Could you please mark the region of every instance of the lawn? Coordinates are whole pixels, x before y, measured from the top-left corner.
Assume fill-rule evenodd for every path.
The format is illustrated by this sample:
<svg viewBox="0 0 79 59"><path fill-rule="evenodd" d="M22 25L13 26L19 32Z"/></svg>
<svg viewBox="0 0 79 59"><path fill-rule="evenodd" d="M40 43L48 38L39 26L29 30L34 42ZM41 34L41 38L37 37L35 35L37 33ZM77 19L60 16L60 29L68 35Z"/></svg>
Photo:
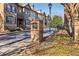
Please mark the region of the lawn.
<svg viewBox="0 0 79 59"><path fill-rule="evenodd" d="M34 56L32 55L37 56L79 56L79 44L75 44L70 41L72 41L72 37L71 39L67 34L56 34L54 35L53 35L47 38L48 39L44 41L39 44L38 43L32 44L31 48L27 49L25 49L19 53L19 54L15 52L16 54L13 55L17 55L28 56L26 55L31 56L29 55Z"/></svg>
<svg viewBox="0 0 79 59"><path fill-rule="evenodd" d="M45 56L73 56L71 55L75 56L79 56L79 46L77 45L76 47L76 45L71 43L70 41L72 40L70 37L65 34L63 35L56 35L52 36L49 40L48 38L48 41L46 41L39 45L38 48L37 47L35 51L37 52L33 53L36 55Z"/></svg>

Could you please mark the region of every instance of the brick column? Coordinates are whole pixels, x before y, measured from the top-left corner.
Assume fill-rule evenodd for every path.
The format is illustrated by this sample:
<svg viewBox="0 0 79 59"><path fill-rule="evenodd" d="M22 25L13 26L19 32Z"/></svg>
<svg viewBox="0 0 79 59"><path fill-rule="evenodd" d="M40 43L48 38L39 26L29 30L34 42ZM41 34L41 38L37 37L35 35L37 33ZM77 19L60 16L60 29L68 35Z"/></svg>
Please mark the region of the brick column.
<svg viewBox="0 0 79 59"><path fill-rule="evenodd" d="M79 20L75 20L74 25L74 42L78 42L79 40Z"/></svg>
<svg viewBox="0 0 79 59"><path fill-rule="evenodd" d="M4 19L5 21L4 16L4 3L0 3L0 32L3 32L4 30Z"/></svg>
<svg viewBox="0 0 79 59"><path fill-rule="evenodd" d="M3 19L0 13L0 32L3 32L4 30L4 24Z"/></svg>
<svg viewBox="0 0 79 59"><path fill-rule="evenodd" d="M43 39L43 21L41 20L36 19L36 20L31 21L31 42L41 42Z"/></svg>

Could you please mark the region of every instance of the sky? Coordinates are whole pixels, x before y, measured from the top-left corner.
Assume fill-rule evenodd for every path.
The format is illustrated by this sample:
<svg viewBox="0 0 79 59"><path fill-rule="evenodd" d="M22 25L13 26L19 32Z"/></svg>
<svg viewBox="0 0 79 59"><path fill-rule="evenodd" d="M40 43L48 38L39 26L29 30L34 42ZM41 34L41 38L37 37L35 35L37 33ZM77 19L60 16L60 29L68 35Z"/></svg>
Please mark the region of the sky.
<svg viewBox="0 0 79 59"><path fill-rule="evenodd" d="M57 15L58 15L63 17L64 15L64 7L59 3L52 3L52 9L51 10L52 16ZM34 8L40 10L40 9L48 15L49 14L49 10L48 3L32 3L34 4Z"/></svg>

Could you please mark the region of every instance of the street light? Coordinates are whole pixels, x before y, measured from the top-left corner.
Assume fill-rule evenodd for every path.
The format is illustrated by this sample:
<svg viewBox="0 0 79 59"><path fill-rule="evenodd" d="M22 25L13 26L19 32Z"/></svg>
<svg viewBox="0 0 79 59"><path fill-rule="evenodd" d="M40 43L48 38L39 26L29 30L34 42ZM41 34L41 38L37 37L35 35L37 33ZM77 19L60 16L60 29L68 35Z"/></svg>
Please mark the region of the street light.
<svg viewBox="0 0 79 59"><path fill-rule="evenodd" d="M49 23L51 19L51 12L52 4L50 3L48 4L49 10L49 14L50 18L49 16ZM49 26L49 33L50 31L50 24Z"/></svg>
<svg viewBox="0 0 79 59"><path fill-rule="evenodd" d="M32 6L34 10L35 5L33 4Z"/></svg>

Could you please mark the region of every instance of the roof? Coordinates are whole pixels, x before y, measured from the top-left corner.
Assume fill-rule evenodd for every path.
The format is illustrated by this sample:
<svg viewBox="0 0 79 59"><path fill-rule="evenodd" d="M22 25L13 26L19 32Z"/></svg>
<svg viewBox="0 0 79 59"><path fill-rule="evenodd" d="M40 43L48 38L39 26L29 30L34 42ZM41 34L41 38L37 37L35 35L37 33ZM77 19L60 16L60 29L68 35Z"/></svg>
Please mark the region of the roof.
<svg viewBox="0 0 79 59"><path fill-rule="evenodd" d="M31 10L41 15L46 15L44 11L43 13L41 10L38 10L34 8L33 7L30 3L16 3L21 7L26 8Z"/></svg>
<svg viewBox="0 0 79 59"><path fill-rule="evenodd" d="M25 7L27 4L28 3L18 3L19 6Z"/></svg>

